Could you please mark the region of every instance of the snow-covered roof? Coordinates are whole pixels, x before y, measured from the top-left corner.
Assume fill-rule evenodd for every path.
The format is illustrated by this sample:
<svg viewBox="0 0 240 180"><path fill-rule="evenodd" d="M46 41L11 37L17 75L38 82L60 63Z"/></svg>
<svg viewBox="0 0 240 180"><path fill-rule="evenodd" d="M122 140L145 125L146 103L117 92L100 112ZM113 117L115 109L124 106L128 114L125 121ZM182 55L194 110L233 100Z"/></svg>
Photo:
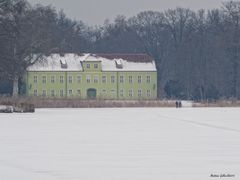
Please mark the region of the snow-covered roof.
<svg viewBox="0 0 240 180"><path fill-rule="evenodd" d="M101 62L102 66L102 71L156 71L156 67L155 62L150 56L143 54L83 54L79 55L75 54L66 54L63 56L58 55L60 54L53 54L49 56L44 58L46 60L43 62L38 62L28 68L28 71L83 71L82 63L85 62ZM64 64L64 69L63 67Z"/></svg>

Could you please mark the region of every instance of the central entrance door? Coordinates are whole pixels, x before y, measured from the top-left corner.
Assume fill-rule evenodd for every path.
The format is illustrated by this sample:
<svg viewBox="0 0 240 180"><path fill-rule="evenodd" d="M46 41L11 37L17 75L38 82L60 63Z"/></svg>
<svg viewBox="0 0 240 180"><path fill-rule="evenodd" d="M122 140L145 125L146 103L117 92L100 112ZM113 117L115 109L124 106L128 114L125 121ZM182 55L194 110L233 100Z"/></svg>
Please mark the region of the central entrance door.
<svg viewBox="0 0 240 180"><path fill-rule="evenodd" d="M87 90L87 95L88 99L96 99L97 92L96 89L91 88Z"/></svg>

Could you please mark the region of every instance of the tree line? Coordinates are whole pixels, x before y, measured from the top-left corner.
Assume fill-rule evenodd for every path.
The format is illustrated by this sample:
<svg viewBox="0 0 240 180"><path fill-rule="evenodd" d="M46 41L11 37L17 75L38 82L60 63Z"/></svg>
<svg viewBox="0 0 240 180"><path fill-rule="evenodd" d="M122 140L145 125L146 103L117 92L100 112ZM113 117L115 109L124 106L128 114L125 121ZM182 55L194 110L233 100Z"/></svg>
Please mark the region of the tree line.
<svg viewBox="0 0 240 180"><path fill-rule="evenodd" d="M228 1L222 3L222 7L210 10L203 9L196 11L184 8L169 9L165 11L146 11L129 18L122 15L117 16L113 22L106 20L103 25L97 26L87 26L84 22L73 20L66 16L63 11L57 12L55 7L39 5L32 6L25 0L0 0L0 75L1 79L10 82L12 89L7 85L0 85L0 90L4 90L16 96L24 83L22 79L27 67L38 61L44 61L44 55L55 53L79 53L147 53L155 59L158 71L158 96L161 98L173 98L199 100L236 99L240 99L240 1Z"/></svg>

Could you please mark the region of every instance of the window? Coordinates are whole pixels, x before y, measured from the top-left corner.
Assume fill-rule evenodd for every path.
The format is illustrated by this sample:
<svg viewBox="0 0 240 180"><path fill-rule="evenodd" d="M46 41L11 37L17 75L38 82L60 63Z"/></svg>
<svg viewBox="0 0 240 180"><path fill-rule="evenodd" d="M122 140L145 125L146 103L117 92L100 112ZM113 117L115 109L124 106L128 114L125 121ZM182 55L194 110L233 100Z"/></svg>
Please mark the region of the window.
<svg viewBox="0 0 240 180"><path fill-rule="evenodd" d="M81 83L81 76L77 76L77 82L80 83Z"/></svg>
<svg viewBox="0 0 240 180"><path fill-rule="evenodd" d="M94 69L98 69L98 64L94 64Z"/></svg>
<svg viewBox="0 0 240 180"><path fill-rule="evenodd" d="M53 90L51 90L51 97L54 97L55 95L55 91Z"/></svg>
<svg viewBox="0 0 240 180"><path fill-rule="evenodd" d="M116 92L113 88L111 91L112 96L113 95L115 95L115 91Z"/></svg>
<svg viewBox="0 0 240 180"><path fill-rule="evenodd" d="M37 83L38 81L38 80L37 76L34 76L34 83Z"/></svg>
<svg viewBox="0 0 240 180"><path fill-rule="evenodd" d="M124 90L120 90L120 97L123 97L124 95Z"/></svg>
<svg viewBox="0 0 240 180"><path fill-rule="evenodd" d="M45 84L46 84L47 79L46 76L43 76L42 79L42 83Z"/></svg>
<svg viewBox="0 0 240 180"><path fill-rule="evenodd" d="M124 83L124 76L120 76L120 83Z"/></svg>
<svg viewBox="0 0 240 180"><path fill-rule="evenodd" d="M38 96L38 92L36 88L34 91L34 96Z"/></svg>
<svg viewBox="0 0 240 180"><path fill-rule="evenodd" d="M139 84L142 83L142 76L138 76L138 82Z"/></svg>
<svg viewBox="0 0 240 180"><path fill-rule="evenodd" d="M60 90L60 97L64 97L64 90Z"/></svg>
<svg viewBox="0 0 240 180"><path fill-rule="evenodd" d="M73 91L71 90L68 91L70 96L74 95L73 94Z"/></svg>
<svg viewBox="0 0 240 180"><path fill-rule="evenodd" d="M107 82L106 76L102 76L102 83L106 83L106 80Z"/></svg>
<svg viewBox="0 0 240 180"><path fill-rule="evenodd" d="M86 82L89 83L91 82L91 76L87 75L86 78Z"/></svg>
<svg viewBox="0 0 240 180"><path fill-rule="evenodd" d="M129 97L133 97L133 90L129 90Z"/></svg>
<svg viewBox="0 0 240 180"><path fill-rule="evenodd" d="M147 90L147 97L150 97L151 95L151 91L149 90Z"/></svg>
<svg viewBox="0 0 240 180"><path fill-rule="evenodd" d="M90 64L87 64L86 67L88 69L90 69Z"/></svg>
<svg viewBox="0 0 240 180"><path fill-rule="evenodd" d="M63 84L64 82L64 77L62 76L60 76L60 83Z"/></svg>
<svg viewBox="0 0 240 180"><path fill-rule="evenodd" d="M77 91L77 95L80 96L81 94L81 90L79 88Z"/></svg>
<svg viewBox="0 0 240 180"><path fill-rule="evenodd" d="M142 97L142 90L140 88L138 91L138 97Z"/></svg>
<svg viewBox="0 0 240 180"><path fill-rule="evenodd" d="M42 92L42 96L45 97L47 96L47 94L46 90L43 90Z"/></svg>
<svg viewBox="0 0 240 180"><path fill-rule="evenodd" d="M51 76L51 83L55 83L55 77L53 76Z"/></svg>
<svg viewBox="0 0 240 180"><path fill-rule="evenodd" d="M108 92L104 89L101 91L104 93Z"/></svg>
<svg viewBox="0 0 240 180"><path fill-rule="evenodd" d="M98 76L94 76L94 83L98 83Z"/></svg>
<svg viewBox="0 0 240 180"><path fill-rule="evenodd" d="M151 76L147 76L147 83L151 83Z"/></svg>
<svg viewBox="0 0 240 180"><path fill-rule="evenodd" d="M111 76L111 83L115 83L115 76Z"/></svg>
<svg viewBox="0 0 240 180"><path fill-rule="evenodd" d="M132 76L129 76L129 82L130 84L133 83L133 79Z"/></svg>
<svg viewBox="0 0 240 180"><path fill-rule="evenodd" d="M73 76L69 76L68 78L68 82L71 84L73 82L72 77Z"/></svg>

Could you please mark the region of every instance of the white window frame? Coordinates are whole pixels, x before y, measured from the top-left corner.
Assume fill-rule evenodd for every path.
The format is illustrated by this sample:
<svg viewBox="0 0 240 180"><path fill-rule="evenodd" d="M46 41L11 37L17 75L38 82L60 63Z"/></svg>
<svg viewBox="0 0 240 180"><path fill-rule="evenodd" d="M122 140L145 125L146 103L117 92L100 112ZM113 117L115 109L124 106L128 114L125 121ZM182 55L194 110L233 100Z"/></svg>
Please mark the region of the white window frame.
<svg viewBox="0 0 240 180"><path fill-rule="evenodd" d="M47 96L47 90L42 90L42 96L45 97Z"/></svg>
<svg viewBox="0 0 240 180"><path fill-rule="evenodd" d="M130 89L128 92L128 96L131 97L133 97L133 89Z"/></svg>
<svg viewBox="0 0 240 180"><path fill-rule="evenodd" d="M33 82L34 80L34 83L38 83L38 76L34 76L33 80L34 78Z"/></svg>
<svg viewBox="0 0 240 180"><path fill-rule="evenodd" d="M111 83L115 83L115 76L113 75L111 75Z"/></svg>
<svg viewBox="0 0 240 180"><path fill-rule="evenodd" d="M125 90L121 89L119 95L120 93L120 97L124 97L124 91Z"/></svg>
<svg viewBox="0 0 240 180"><path fill-rule="evenodd" d="M122 74L120 77L120 83L124 83L124 76Z"/></svg>
<svg viewBox="0 0 240 180"><path fill-rule="evenodd" d="M108 76L104 75L102 77L102 83L106 83L107 81L107 77Z"/></svg>
<svg viewBox="0 0 240 180"><path fill-rule="evenodd" d="M64 83L64 76L60 76L59 82L62 84Z"/></svg>
<svg viewBox="0 0 240 180"><path fill-rule="evenodd" d="M147 90L147 97L151 97L151 90Z"/></svg>
<svg viewBox="0 0 240 180"><path fill-rule="evenodd" d="M142 97L142 90L140 89L138 89L138 97Z"/></svg>
<svg viewBox="0 0 240 180"><path fill-rule="evenodd" d="M73 76L68 76L68 83L71 84L73 83Z"/></svg>
<svg viewBox="0 0 240 180"><path fill-rule="evenodd" d="M129 83L130 84L134 83L133 82L133 76L130 76L128 77Z"/></svg>
<svg viewBox="0 0 240 180"><path fill-rule="evenodd" d="M36 89L35 88L33 94L36 98L38 95L38 90Z"/></svg>
<svg viewBox="0 0 240 180"><path fill-rule="evenodd" d="M96 74L94 77L94 83L98 83L99 82L99 78Z"/></svg>
<svg viewBox="0 0 240 180"><path fill-rule="evenodd" d="M60 97L64 97L64 90L62 88L60 91Z"/></svg>
<svg viewBox="0 0 240 180"><path fill-rule="evenodd" d="M42 84L46 84L47 82L47 76L42 76Z"/></svg>
<svg viewBox="0 0 240 180"><path fill-rule="evenodd" d="M73 96L73 90L71 89L68 90L68 95L71 96ZM70 92L71 92L71 93L70 94Z"/></svg>
<svg viewBox="0 0 240 180"><path fill-rule="evenodd" d="M151 83L151 76L149 75L148 74L146 82L149 84Z"/></svg>
<svg viewBox="0 0 240 180"><path fill-rule="evenodd" d="M86 83L91 83L91 76L90 75L86 75Z"/></svg>
<svg viewBox="0 0 240 180"><path fill-rule="evenodd" d="M79 74L77 77L77 82L80 83L81 83L82 78Z"/></svg>
<svg viewBox="0 0 240 180"><path fill-rule="evenodd" d="M95 63L94 65L94 69L98 69L99 67L99 65Z"/></svg>
<svg viewBox="0 0 240 180"><path fill-rule="evenodd" d="M50 78L50 82L53 83L55 83L55 76L51 76Z"/></svg>
<svg viewBox="0 0 240 180"><path fill-rule="evenodd" d="M87 63L86 66L87 69L90 69L91 68L91 64L89 63Z"/></svg>
<svg viewBox="0 0 240 180"><path fill-rule="evenodd" d="M138 78L138 84L141 84L142 82L142 76L139 75Z"/></svg>
<svg viewBox="0 0 240 180"><path fill-rule="evenodd" d="M50 95L51 97L55 97L55 90L51 90Z"/></svg>

